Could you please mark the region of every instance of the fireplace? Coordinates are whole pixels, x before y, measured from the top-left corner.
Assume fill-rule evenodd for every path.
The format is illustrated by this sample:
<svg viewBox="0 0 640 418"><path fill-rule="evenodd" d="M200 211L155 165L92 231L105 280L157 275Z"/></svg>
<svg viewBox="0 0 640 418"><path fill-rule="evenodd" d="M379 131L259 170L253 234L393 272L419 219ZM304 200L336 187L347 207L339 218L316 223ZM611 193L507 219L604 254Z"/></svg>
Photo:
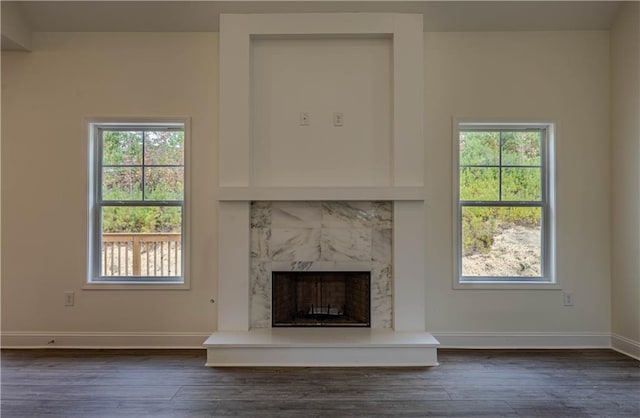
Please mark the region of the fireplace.
<svg viewBox="0 0 640 418"><path fill-rule="evenodd" d="M217 329L207 341L207 364L211 366L411 366L437 365L436 340L426 332L423 16L409 14L220 15L220 85L218 200ZM341 315L337 307L350 308L345 301L313 301L313 307L281 310L273 273L369 272L369 318L356 318L360 326L321 326L315 327L301 326L297 311L315 326ZM293 84L307 84L309 71L295 64L318 45L331 64L354 40L359 44L352 59L372 83L347 77L332 66L302 98L290 94ZM351 123L337 131L321 115L334 113L333 100L328 100L322 86L356 80L362 100L352 101L351 89L342 89L338 98L347 103ZM309 104L318 114L317 122L299 129L291 124L290 116ZM372 34L376 61L360 46L361 33ZM273 47L286 53L268 53L275 32L287 38ZM317 161L310 165L303 162L327 156L331 160L331 170ZM288 276L289 289L309 275ZM371 111L370 96L381 105ZM303 56L298 45L310 43ZM342 67L348 70L356 67L344 61ZM248 94L263 89L265 94ZM342 153L333 159L337 147Z"/></svg>
<svg viewBox="0 0 640 418"><path fill-rule="evenodd" d="M341 327L370 327L371 321L371 307L370 272L308 272L293 272L272 272L272 327L318 327L322 326Z"/></svg>
<svg viewBox="0 0 640 418"><path fill-rule="evenodd" d="M249 233L250 273L249 278L250 328L270 328L274 326L273 293L273 272L364 272L369 276L370 314L368 321L360 321L375 329L390 329L393 325L393 276L392 261L393 213L392 202L386 201L255 201L250 204L250 229Z"/></svg>

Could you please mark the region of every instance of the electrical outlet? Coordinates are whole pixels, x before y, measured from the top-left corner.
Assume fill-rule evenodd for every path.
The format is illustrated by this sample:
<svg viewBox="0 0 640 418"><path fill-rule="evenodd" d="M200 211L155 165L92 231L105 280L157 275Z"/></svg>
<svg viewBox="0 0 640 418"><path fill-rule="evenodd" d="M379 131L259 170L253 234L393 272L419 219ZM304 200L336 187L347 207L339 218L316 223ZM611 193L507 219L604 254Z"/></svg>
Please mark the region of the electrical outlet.
<svg viewBox="0 0 640 418"><path fill-rule="evenodd" d="M75 297L74 291L65 291L64 294L64 306L74 306L74 295Z"/></svg>
<svg viewBox="0 0 640 418"><path fill-rule="evenodd" d="M565 292L567 291L563 292L563 302L564 306L574 306L574 298L572 293L570 292Z"/></svg>
<svg viewBox="0 0 640 418"><path fill-rule="evenodd" d="M308 126L310 123L310 114L307 112L300 112L299 118L299 122L300 126Z"/></svg>
<svg viewBox="0 0 640 418"><path fill-rule="evenodd" d="M335 127L340 127L344 125L344 117L342 112L334 112L334 119L333 123Z"/></svg>

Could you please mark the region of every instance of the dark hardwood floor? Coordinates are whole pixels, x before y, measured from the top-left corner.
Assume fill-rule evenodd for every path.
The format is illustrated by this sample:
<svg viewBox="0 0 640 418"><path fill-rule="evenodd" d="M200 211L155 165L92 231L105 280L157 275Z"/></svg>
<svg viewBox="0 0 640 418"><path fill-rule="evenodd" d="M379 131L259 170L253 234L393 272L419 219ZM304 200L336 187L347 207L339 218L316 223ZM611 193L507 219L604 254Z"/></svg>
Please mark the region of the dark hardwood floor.
<svg viewBox="0 0 640 418"><path fill-rule="evenodd" d="M1 358L1 413L2 417L239 417L409 417L432 416L539 416L556 417L617 416L640 417L640 362L610 350L439 350L440 367L427 368L206 368L205 350L3 350Z"/></svg>

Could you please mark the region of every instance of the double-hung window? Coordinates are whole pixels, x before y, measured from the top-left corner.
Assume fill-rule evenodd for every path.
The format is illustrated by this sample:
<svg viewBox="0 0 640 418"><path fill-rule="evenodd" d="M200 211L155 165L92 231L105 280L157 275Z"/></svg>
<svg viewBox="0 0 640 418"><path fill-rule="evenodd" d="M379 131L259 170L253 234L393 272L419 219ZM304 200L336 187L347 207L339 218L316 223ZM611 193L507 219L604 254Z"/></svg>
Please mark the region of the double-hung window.
<svg viewBox="0 0 640 418"><path fill-rule="evenodd" d="M186 220L185 201L185 146L186 142L185 122L164 122L160 123L90 123L91 137L90 157L91 163L90 212L90 254L89 283L139 284L158 283L184 283L185 273L185 224Z"/></svg>
<svg viewBox="0 0 640 418"><path fill-rule="evenodd" d="M500 124L458 123L455 154L457 159L456 212L456 266L458 283L553 283L553 172L552 150L553 124Z"/></svg>

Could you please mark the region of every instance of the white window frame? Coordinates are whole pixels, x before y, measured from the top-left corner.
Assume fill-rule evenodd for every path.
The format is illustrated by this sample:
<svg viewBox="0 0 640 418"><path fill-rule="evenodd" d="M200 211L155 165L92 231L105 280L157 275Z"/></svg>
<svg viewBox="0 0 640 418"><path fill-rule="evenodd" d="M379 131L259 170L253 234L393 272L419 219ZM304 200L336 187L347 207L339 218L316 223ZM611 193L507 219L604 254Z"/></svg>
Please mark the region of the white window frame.
<svg viewBox="0 0 640 418"><path fill-rule="evenodd" d="M83 289L166 289L176 289L181 290L190 289L190 185L191 181L190 170L190 118L186 117L166 118L86 118L84 124L87 133L85 137L87 165L88 216L87 229L87 274ZM184 193L182 206L183 210L182 215L181 269L182 275L169 277L133 276L108 278L100 275L101 251L101 235L99 192L100 188L98 171L101 167L99 159L101 154L98 143L100 130L106 128L123 128L151 130L158 128L166 129L172 127L180 127L184 129Z"/></svg>
<svg viewBox="0 0 640 418"><path fill-rule="evenodd" d="M503 121L453 118L453 177L453 241L454 267L453 288L458 289L560 289L556 276L555 245L555 155L556 123L544 121ZM540 129L544 131L541 150L542 183L542 224L541 228L542 240L541 258L542 264L541 278L518 277L462 276L462 254L461 247L462 235L461 212L462 205L459 194L459 154L460 132L464 130L476 130L497 130L506 131L511 130ZM506 206L511 206L506 202L501 202Z"/></svg>

